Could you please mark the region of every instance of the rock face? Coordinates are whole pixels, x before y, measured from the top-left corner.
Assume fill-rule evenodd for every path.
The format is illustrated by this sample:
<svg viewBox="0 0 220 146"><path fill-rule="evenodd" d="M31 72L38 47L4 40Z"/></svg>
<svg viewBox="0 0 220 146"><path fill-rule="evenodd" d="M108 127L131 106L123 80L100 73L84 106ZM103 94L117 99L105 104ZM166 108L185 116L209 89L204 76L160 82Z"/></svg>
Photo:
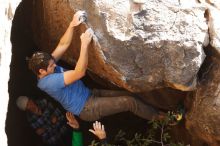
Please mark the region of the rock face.
<svg viewBox="0 0 220 146"><path fill-rule="evenodd" d="M85 9L88 14L88 25L94 29L98 42L94 42L90 49L89 62L89 70L101 77L115 84L120 87L124 88L133 92L144 92L168 86L180 90L187 91L195 89L197 82L196 75L205 57L202 47L208 45L208 25L204 17L205 7L194 2L191 6L182 5L178 0L152 1L145 3L138 1L135 2L126 0L118 1L94 0L88 1L80 0L58 1L60 0L46 1L35 1L36 9L36 13L34 21L36 42L43 50L50 52L56 45L69 23L75 10L80 9ZM79 51L80 41L79 37L81 32L85 30L85 26L81 26L74 35L72 48L74 48L73 54L71 50L65 55L63 59L71 64L73 61L72 56L77 59Z"/></svg>
<svg viewBox="0 0 220 146"><path fill-rule="evenodd" d="M0 123L0 129L1 145L7 146L7 138L5 132L5 122L8 105L8 101L9 97L8 92L9 69L9 67L11 56L11 47L10 36L12 20L14 15L15 10L20 0L14 0L12 1L8 0L4 0L4 2L2 1L0 1L1 5L0 3L0 34L1 32L0 39L0 70L1 74L0 78L1 82L0 87L0 91L2 98L0 98L0 104L1 102L0 111L1 118Z"/></svg>
<svg viewBox="0 0 220 146"><path fill-rule="evenodd" d="M220 15L219 3L215 2L208 1L209 3L202 2L202 4L206 6L208 11L207 10L207 15L209 20L208 25L209 23L210 43L211 47L208 47L207 50L210 56L208 58L205 62L205 68L206 68L203 72L201 77L201 81L196 90L192 96L188 102L189 108L186 118L186 126L189 132L194 136L196 136L205 141L211 146L220 146L220 129L219 124L220 118L220 111L219 113L220 107L220 92L219 88L220 82L220 62L219 58L220 40L219 41L220 35L220 29L219 25L220 23L218 18L216 17Z"/></svg>
<svg viewBox="0 0 220 146"><path fill-rule="evenodd" d="M214 57L209 61L210 63L208 68L204 74L202 82L199 84L198 88L195 92L192 99L191 109L188 113L186 117L186 126L193 136L197 136L207 142L212 146L219 146L220 144L220 129L219 125L220 117L220 68L220 62L219 58L214 58Z"/></svg>
<svg viewBox="0 0 220 146"><path fill-rule="evenodd" d="M209 24L210 39L210 43L213 48L215 48L216 51L219 55L220 53L220 24L219 26L220 22L220 19L215 19L220 16L220 9L218 10L217 8L209 6L208 13L209 17L209 21L208 26Z"/></svg>
<svg viewBox="0 0 220 146"><path fill-rule="evenodd" d="M72 65L77 59L79 54L80 44L80 35L88 26L93 28L97 38L94 38L90 47L89 60L89 71L106 80L118 86L133 92L141 93L141 96L145 97L146 101L158 107L163 108L167 106L173 107L172 101L176 104L179 102L171 99L176 97L167 97L167 93L185 98L182 93L170 93L175 89L186 91L195 90L193 96L190 101L186 119L186 125L191 134L198 137L211 145L215 146L219 145L220 135L219 121L220 121L219 102L220 62L218 58L213 57L209 60L210 66L207 66L208 71L203 73L201 80L197 85L197 74L205 57L203 48L210 44L215 51L219 54L219 34L219 21L215 18L219 16L219 3L208 0L199 0L199 2L191 0L150 0L146 1L122 0L118 1L100 0L71 0L65 1L55 0L51 1L39 0L34 2L35 8L33 17L33 28L36 44L43 50L50 52L55 48L60 38L66 29L72 18L74 12L79 9L87 10L88 16L87 26L82 24L76 30L73 37L73 43L68 51L62 59ZM165 97L166 103L160 99L154 97ZM167 89L164 87L172 87ZM208 16L206 20L205 16Z"/></svg>

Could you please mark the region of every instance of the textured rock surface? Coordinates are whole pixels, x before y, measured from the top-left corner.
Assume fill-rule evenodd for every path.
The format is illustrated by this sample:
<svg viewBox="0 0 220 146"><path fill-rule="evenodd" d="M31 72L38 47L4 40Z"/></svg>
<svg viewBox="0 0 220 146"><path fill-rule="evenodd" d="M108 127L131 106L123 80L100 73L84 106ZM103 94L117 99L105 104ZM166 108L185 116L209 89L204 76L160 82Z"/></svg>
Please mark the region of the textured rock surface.
<svg viewBox="0 0 220 146"><path fill-rule="evenodd" d="M39 0L35 2L35 13L33 21L36 42L42 50L51 52L56 45L69 23L75 10L80 9L85 9L89 14L88 20L88 25L94 29L97 37L98 41L90 46L89 63L89 70L104 79L109 81L118 86L134 92L139 92L144 96L146 101L158 107L165 109L173 108L178 102L184 98L184 93L179 93L167 88L159 90L154 90L159 88L170 87L177 89L186 91L193 90L197 84L197 73L205 57L202 47L209 45L208 25L210 27L211 45L215 50L219 51L219 29L217 16L219 5L211 2L208 4L202 0L200 4L195 1L187 0L183 1L179 0L159 0L149 1L143 4L139 3L132 3L132 0L111 1L107 0L76 0L62 1L58 0L48 1ZM207 67L210 71L202 76L202 82L198 85L198 89L190 102L189 107L190 111L187 115L186 124L194 140L196 136L212 145L218 145L219 137L219 107L218 103L219 69L219 62L217 59L209 60L212 65ZM85 29L86 25L80 25L74 34L72 47L65 55L63 59L70 64L72 64L79 54L80 42L79 36ZM205 11L209 16L208 23L205 17Z"/></svg>
<svg viewBox="0 0 220 146"><path fill-rule="evenodd" d="M220 16L220 9L217 9L213 7L210 6L208 7L209 9L208 13L209 17L209 21L208 25L209 25L210 38L210 42L211 46L215 48L216 49L216 53L217 51L219 55L220 53L220 19L216 19Z"/></svg>
<svg viewBox="0 0 220 146"><path fill-rule="evenodd" d="M198 0L199 2L206 5L207 3L209 5L208 8L209 6L214 7L220 10L220 1L218 0Z"/></svg>
<svg viewBox="0 0 220 146"><path fill-rule="evenodd" d="M186 126L193 136L197 136L207 142L212 146L219 146L220 144L220 128L219 124L220 118L220 68L220 62L219 58L212 58L209 62L208 68L207 68L206 72L204 72L202 81L195 92L192 99L191 100L191 107L186 117Z"/></svg>
<svg viewBox="0 0 220 146"><path fill-rule="evenodd" d="M192 96L193 97L189 96L188 106L189 110L186 117L186 126L188 130L192 136L198 137L204 141L205 141L211 146L220 146L220 132L219 134L220 129L219 124L220 118L220 103L219 105L220 97L220 92L219 88L220 82L220 62L219 58L220 40L220 28L219 26L220 22L218 18L220 14L220 8L219 1L207 1L200 1L208 9L207 14L209 21L210 45L213 47L208 47L207 50L208 54L214 57L210 57L205 61L204 68L206 69L202 69L201 81L197 89ZM210 49L215 49L213 50Z"/></svg>
<svg viewBox="0 0 220 146"><path fill-rule="evenodd" d="M33 30L36 43L44 50L51 51L57 44L59 39L66 29L73 15L73 12L78 9L84 9L89 13L88 24L95 30L99 43L94 43L90 46L90 50L89 70L104 79L133 92L140 92L139 95L145 97L144 100L153 105L162 109L171 109L175 108L178 102L184 100L186 92L177 91L170 88L162 88L167 86L182 90L193 90L196 84L196 76L205 56L201 48L209 43L208 32L208 25L210 32L210 43L215 50L219 53L219 23L218 19L220 6L218 1L212 0L201 1L200 5L196 1L190 0L149 0L146 4L138 3L132 3L132 0L108 1L110 0L62 0L52 0L48 1L44 0L34 0L29 2L34 8ZM198 137L213 146L218 146L220 138L219 120L219 83L220 79L219 72L220 61L216 58L207 61L210 63L207 67L208 72L205 71L202 77L202 82L198 85L198 89L190 100L186 120L186 125L189 131L192 135L192 146L201 146L197 142ZM10 3L5 1L0 4L1 17L0 30L2 35L0 37L0 72L5 74L1 74L0 93L6 98L1 98L1 123L1 140L3 145L7 145L6 137L4 133L4 121L6 113L8 97L7 88L9 71L8 69L10 58L10 29L15 7L19 3L14 0ZM85 29L86 25L82 25L75 30L72 46L62 59L71 64L78 58L80 42L79 36ZM176 129L175 136L184 139L180 129L186 130L182 127ZM205 9L208 9L209 19L208 24L204 17ZM25 27L22 22L19 27ZM22 14L26 18L26 11ZM14 132L12 128L12 133L18 133L20 131ZM19 42L19 39L15 38L14 39ZM13 122L9 121L16 126Z"/></svg>
<svg viewBox="0 0 220 146"><path fill-rule="evenodd" d="M93 44L90 49L89 69L101 77L117 85L133 92L143 92L168 86L182 90L192 90L196 85L196 75L202 63L205 56L202 49L202 45L207 45L208 41L208 27L204 16L205 8L195 2L188 7L177 0L153 1L149 1L143 4L135 4L131 1L126 0L118 1L97 0L85 1L74 0L64 1L55 0L51 1L40 1L35 1L36 9L36 17L34 22L35 26L36 42L44 50L51 51L56 45L60 37L64 32L71 19L74 10L79 9L85 9L89 14L88 23L95 31L99 44ZM73 42L77 42L72 47L74 50L74 58L78 57L80 43L78 43L80 33L84 30L83 26L74 34ZM71 49L63 59L71 64L73 62Z"/></svg>
<svg viewBox="0 0 220 146"><path fill-rule="evenodd" d="M7 144L7 140L5 132L5 122L8 104L9 95L8 94L8 89L9 71L9 67L11 56L11 50L10 33L12 21L14 14L16 8L20 0L12 0L14 1L6 0L0 0L0 35L0 70L1 74L0 79L1 82L0 87L1 98L0 99L1 106L0 107L0 116L1 114L0 121L0 130L1 144L2 146L6 146Z"/></svg>

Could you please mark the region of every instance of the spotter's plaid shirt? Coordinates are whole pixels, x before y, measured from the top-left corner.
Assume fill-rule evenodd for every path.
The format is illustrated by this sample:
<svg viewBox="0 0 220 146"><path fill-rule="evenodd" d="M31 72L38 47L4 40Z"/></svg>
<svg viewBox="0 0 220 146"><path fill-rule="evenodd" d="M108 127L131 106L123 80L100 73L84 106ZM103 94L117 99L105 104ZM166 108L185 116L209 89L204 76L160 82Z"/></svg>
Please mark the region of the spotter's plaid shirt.
<svg viewBox="0 0 220 146"><path fill-rule="evenodd" d="M68 129L67 127L66 120L64 116L61 111L57 108L53 108L55 107L45 99L41 99L43 100L34 101L37 105L42 111L42 115L40 115L40 116L33 113L28 112L27 116L28 120L29 124L30 122L31 127L35 129L35 131L39 128L43 128L45 131L40 135L43 139L43 141L49 144L54 145L59 141L62 141L62 136L64 136ZM57 119L55 123L52 123L51 119L54 115Z"/></svg>

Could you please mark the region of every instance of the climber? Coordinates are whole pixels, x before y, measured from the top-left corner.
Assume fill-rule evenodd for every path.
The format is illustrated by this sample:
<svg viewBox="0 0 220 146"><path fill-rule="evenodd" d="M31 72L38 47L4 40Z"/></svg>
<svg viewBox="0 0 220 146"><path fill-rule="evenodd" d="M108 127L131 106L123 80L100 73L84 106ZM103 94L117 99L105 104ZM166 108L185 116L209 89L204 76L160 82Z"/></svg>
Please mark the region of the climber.
<svg viewBox="0 0 220 146"><path fill-rule="evenodd" d="M62 56L66 51L70 45L72 40L73 32L76 26L80 25L84 20L80 18L87 16L84 11L79 11L75 13L69 26L64 34L60 40L55 50L50 54L43 52L35 52L29 60L29 68L37 75L38 79L38 83L37 85L39 88L47 93L56 100L68 111L78 116L83 120L88 121L94 121L106 116L122 112L129 111L140 117L148 120L157 119L164 119L165 114L142 102L138 99L132 96L131 97L131 93L124 91L102 90L95 89L91 90L85 86L83 82L80 79L86 74L88 59L89 46L94 34L91 28L89 28L80 36L81 42L81 48L79 57L74 70L66 70L61 67L56 65L56 63Z"/></svg>

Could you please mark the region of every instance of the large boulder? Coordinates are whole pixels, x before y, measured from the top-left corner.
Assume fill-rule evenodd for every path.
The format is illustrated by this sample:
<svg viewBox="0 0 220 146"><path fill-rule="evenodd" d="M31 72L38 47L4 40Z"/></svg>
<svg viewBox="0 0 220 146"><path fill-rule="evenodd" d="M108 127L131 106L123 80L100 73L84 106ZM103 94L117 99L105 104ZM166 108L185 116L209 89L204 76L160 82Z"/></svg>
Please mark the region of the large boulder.
<svg viewBox="0 0 220 146"><path fill-rule="evenodd" d="M186 91L195 89L197 82L196 75L205 57L202 47L208 45L208 25L204 17L205 7L193 1L188 5L177 0L151 0L146 2L142 1L125 0L119 1L91 0L90 1L82 0L76 0L62 1L58 0L48 1L39 0L35 2L35 13L33 21L35 40L41 49L46 51L51 52L57 44L60 38L65 31L75 11L79 9L83 9L87 11L88 15L88 26L93 28L97 37L91 46L89 57L89 70L108 81L118 86L133 92L144 92L165 87L170 87L181 90ZM80 42L79 36L85 29L86 25L81 25L75 32L73 40L72 49L67 52L63 58L67 62L72 64L79 54Z"/></svg>
<svg viewBox="0 0 220 146"><path fill-rule="evenodd" d="M83 9L87 11L88 15L87 25L83 24L76 28L73 38L74 43L62 59L70 64L74 64L79 55L80 43L80 35L88 26L94 29L96 37L90 47L89 60L89 71L106 80L118 86L133 92L139 92L141 96L144 96L146 101L160 108L167 109L174 107L178 103L177 96L183 98L185 93L179 93L170 88L186 91L195 90L194 94L189 103L188 111L186 119L186 125L189 131L194 137L198 137L211 145L215 146L219 145L219 107L218 103L219 99L219 60L213 57L209 62L207 69L201 77L201 82L197 83L197 74L205 57L203 47L209 45L209 35L211 48L219 54L219 28L217 16L219 16L219 3L216 3L211 0L199 0L200 4L195 0L150 0L146 1L126 0L115 1L99 0L73 0L63 1L57 0L49 1L39 0L34 2L33 29L36 44L43 50L50 52L55 48L60 38L65 31L70 22L75 11L79 9ZM198 89L194 88L198 85Z"/></svg>
<svg viewBox="0 0 220 146"><path fill-rule="evenodd" d="M202 1L200 2L207 7L207 16L209 21L210 45L207 49L208 54L210 55L205 62L203 66L201 76L201 80L196 91L192 95L187 98L187 102L188 110L186 118L186 126L189 132L195 137L197 137L208 143L211 146L220 146L220 129L219 124L220 118L220 94L219 90L220 80L220 62L219 58L220 40L220 32L219 21L218 17L220 14L220 3L216 1L216 3L210 0L206 2Z"/></svg>
<svg viewBox="0 0 220 146"><path fill-rule="evenodd" d="M208 67L206 71L207 72L204 72L202 80L199 85L197 89L194 93L192 97L188 97L191 99L189 103L191 103L189 107L190 110L188 112L186 118L186 126L190 133L194 136L196 136L210 144L212 146L219 146L220 144L220 128L219 124L220 118L220 62L219 58L214 58L214 57L208 61Z"/></svg>

